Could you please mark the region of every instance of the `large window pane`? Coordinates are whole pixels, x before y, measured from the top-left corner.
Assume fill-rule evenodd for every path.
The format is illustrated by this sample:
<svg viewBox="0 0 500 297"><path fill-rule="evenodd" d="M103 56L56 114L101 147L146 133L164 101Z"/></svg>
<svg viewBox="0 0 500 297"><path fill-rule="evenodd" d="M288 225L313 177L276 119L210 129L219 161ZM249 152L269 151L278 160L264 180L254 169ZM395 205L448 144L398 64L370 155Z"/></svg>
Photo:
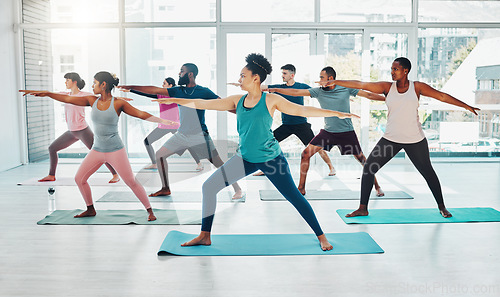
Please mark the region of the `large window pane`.
<svg viewBox="0 0 500 297"><path fill-rule="evenodd" d="M372 0L368 1L364 0L321 0L320 5L322 22L411 22L411 11L412 5L411 0Z"/></svg>
<svg viewBox="0 0 500 297"><path fill-rule="evenodd" d="M193 63L197 65L199 73L196 79L198 85L210 88L216 94L216 61L215 28L132 28L126 30L126 84L161 86L163 81L166 77L172 77L177 81L181 66L185 63ZM155 128L155 124L130 117L127 117L128 150L130 155L137 156L147 156L142 140ZM130 97L135 98L133 105L154 115L159 115L158 105L148 98L131 94ZM216 111L206 111L205 116L206 123L212 137L216 137ZM164 139L153 144L156 149L170 136L166 135Z"/></svg>
<svg viewBox="0 0 500 297"><path fill-rule="evenodd" d="M125 21L130 22L202 22L215 21L216 17L216 0L150 0L125 0Z"/></svg>
<svg viewBox="0 0 500 297"><path fill-rule="evenodd" d="M389 33L372 33L370 36L370 81L392 81L391 72L392 63L396 57L406 57L408 52L408 38L407 34ZM387 123L387 112L385 102L370 101L370 123L369 142L368 146L370 150L382 136L385 131L385 127Z"/></svg>
<svg viewBox="0 0 500 297"><path fill-rule="evenodd" d="M118 0L88 0L84 1L74 0L50 0L46 1L26 0L22 0L23 10L23 22L28 23L43 23L47 22L58 23L93 23L118 22Z"/></svg>
<svg viewBox="0 0 500 297"><path fill-rule="evenodd" d="M419 22L499 22L500 5L500 1L480 1L474 0L470 1L462 0L419 0L419 5L418 18Z"/></svg>
<svg viewBox="0 0 500 297"><path fill-rule="evenodd" d="M66 91L64 75L68 72L77 72L86 83L85 87L81 90L92 93L92 87L93 77L97 72L102 70L117 74L120 78L119 68L118 29L54 29L52 30L46 30L44 35L50 36L50 46L49 51L51 55L50 64L51 74L50 80L53 85L48 88L54 91ZM54 101L54 117L55 137L58 137L67 130L67 126L64 113L64 104ZM86 153L88 150L80 140L67 149L60 151L60 154L71 153ZM87 122L92 128L92 124L90 118L90 108L86 108L86 116ZM32 77L28 75L31 71L26 65L27 81ZM42 65L46 62L40 59L39 64ZM31 55L29 49L27 49L27 55ZM25 34L30 34L28 30Z"/></svg>
<svg viewBox="0 0 500 297"><path fill-rule="evenodd" d="M227 82L237 82L240 76L241 70L246 64L245 59L246 56L251 53L260 53L264 55L265 51L265 34L261 33L231 33L227 35ZM228 131L228 143L238 143L239 139L237 131L237 123L236 116L229 113L227 117ZM227 86L227 95L244 94L246 92L235 86ZM234 154L237 147L228 147L229 154Z"/></svg>
<svg viewBox="0 0 500 297"><path fill-rule="evenodd" d="M280 68L286 64L291 64L296 67L296 71L294 79L296 82L305 83L310 86L314 86L314 81L317 77L320 68L318 64L313 62L318 61L317 57L310 56L310 33L301 33L299 34L272 34L272 64L273 68L272 79L272 84L282 84L283 80ZM294 134L286 139L280 142L280 146L283 152L289 157L299 157L304 147L301 141ZM280 112L274 113L273 130L282 124ZM309 105L309 97L304 97L305 105Z"/></svg>
<svg viewBox="0 0 500 297"><path fill-rule="evenodd" d="M497 52L500 47L500 29L433 28L419 30L419 53L418 74L419 80L427 83L467 103L481 108L481 112L476 116L459 108L428 98L422 98L421 103L426 111L423 125L430 142L429 146L432 151L457 153L455 152L483 153L499 151L500 147L498 143L499 138L500 92L496 89L497 81L500 81L500 57Z"/></svg>
<svg viewBox="0 0 500 297"><path fill-rule="evenodd" d="M255 0L251 1L245 0L221 0L222 14L222 21L229 22L314 22L314 0L290 0L286 1L278 0Z"/></svg>
<svg viewBox="0 0 500 297"><path fill-rule="evenodd" d="M332 66L336 72L336 79L346 79L344 80L354 79L358 80L361 79L361 69L362 39L362 33L330 33L328 34L324 34L324 51L325 55L322 67L319 67L316 71L313 81L319 80L319 75L322 68L326 66ZM308 119L314 128L315 132L319 132L319 129L324 127L324 118L312 117ZM351 104L351 113L360 114L360 104ZM360 135L360 121L355 121L354 119L353 124L354 128L357 134ZM318 107L321 107L316 99L311 99L311 105ZM319 87L315 83L312 87Z"/></svg>

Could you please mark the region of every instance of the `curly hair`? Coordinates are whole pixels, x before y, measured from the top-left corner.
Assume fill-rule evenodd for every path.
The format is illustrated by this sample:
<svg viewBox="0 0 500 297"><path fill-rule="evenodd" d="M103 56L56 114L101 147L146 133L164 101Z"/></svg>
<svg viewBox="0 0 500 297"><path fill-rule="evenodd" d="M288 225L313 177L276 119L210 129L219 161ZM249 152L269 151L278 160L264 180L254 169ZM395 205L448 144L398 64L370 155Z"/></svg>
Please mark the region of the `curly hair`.
<svg viewBox="0 0 500 297"><path fill-rule="evenodd" d="M268 60L262 55L257 53L251 53L244 59L247 63L246 68L254 74L255 74L259 75L261 84L266 79L268 74L272 73L272 67Z"/></svg>

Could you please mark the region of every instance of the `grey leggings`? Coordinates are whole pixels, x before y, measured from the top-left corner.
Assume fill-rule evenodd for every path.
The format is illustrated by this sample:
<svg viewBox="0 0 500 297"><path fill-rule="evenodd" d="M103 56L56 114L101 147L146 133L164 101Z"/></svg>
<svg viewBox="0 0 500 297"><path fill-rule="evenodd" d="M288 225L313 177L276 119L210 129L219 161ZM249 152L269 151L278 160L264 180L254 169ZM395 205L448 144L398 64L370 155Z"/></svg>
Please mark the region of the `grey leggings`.
<svg viewBox="0 0 500 297"><path fill-rule="evenodd" d="M77 131L67 131L53 141L49 147L49 152L50 164L49 175L55 176L55 174L58 162L58 156L57 152L68 147L73 144L79 140L83 142L88 149L92 148L94 137L93 133L89 126L84 129ZM107 163L105 163L106 166L110 171L113 175L117 174L113 167Z"/></svg>
<svg viewBox="0 0 500 297"><path fill-rule="evenodd" d="M178 129L167 129L155 128L144 140L144 144L146 148L148 154L151 160L152 164L156 164L156 156L153 148L151 144L158 140L169 133L170 133L174 134L177 130ZM194 159L197 164L200 163L200 160L196 153L190 148L188 148L188 150Z"/></svg>

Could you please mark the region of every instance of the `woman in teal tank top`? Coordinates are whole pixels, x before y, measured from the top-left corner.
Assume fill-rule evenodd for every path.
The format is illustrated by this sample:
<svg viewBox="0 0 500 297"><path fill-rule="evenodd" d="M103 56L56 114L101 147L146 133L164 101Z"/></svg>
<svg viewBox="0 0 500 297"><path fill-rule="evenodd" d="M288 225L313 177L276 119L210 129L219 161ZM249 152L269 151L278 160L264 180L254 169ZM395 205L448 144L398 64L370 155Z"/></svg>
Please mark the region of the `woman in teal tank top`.
<svg viewBox="0 0 500 297"><path fill-rule="evenodd" d="M92 106L92 113L91 117L94 124L95 133L95 137L93 145L90 151L82 162L75 176L75 181L87 205L87 210L75 216L74 218L96 216L96 211L93 205L93 201L90 187L87 181L90 176L100 168L103 163L108 163L112 165L124 181L131 189L147 210L148 214L148 221L153 221L157 219L154 214L145 191L141 184L137 181L133 173L122 141L118 134L118 119L121 112L147 121L168 124L172 124L173 122L156 117L146 112L136 109L127 102L119 99L116 100L111 94L112 89L118 84L119 80L108 72L101 71L94 76L93 92L96 96L91 95L87 96L71 96L63 94L43 91L20 90L27 95L32 95L42 97L46 96L64 103L68 103L80 106Z"/></svg>
<svg viewBox="0 0 500 297"><path fill-rule="evenodd" d="M237 119L237 128L240 140L237 154L214 172L204 183L202 187L203 199L202 216L202 226L200 235L194 239L183 244L183 246L204 245L211 245L210 234L216 207L216 195L223 188L260 169L275 186L278 190L298 211L315 233L323 250L331 250L332 246L328 241L319 224L312 208L308 202L298 190L292 179L288 164L282 153L278 143L274 137L271 129L272 121L272 115L276 109L289 115L304 116L351 118L356 116L351 114L295 104L278 95L261 92L261 84L271 72L272 68L267 59L259 54L251 54L246 57L247 64L241 71L239 82L240 89L249 92L245 95L235 95L219 100L210 100L167 98L156 100L161 103L175 103L198 109L206 109L226 111L236 109Z"/></svg>

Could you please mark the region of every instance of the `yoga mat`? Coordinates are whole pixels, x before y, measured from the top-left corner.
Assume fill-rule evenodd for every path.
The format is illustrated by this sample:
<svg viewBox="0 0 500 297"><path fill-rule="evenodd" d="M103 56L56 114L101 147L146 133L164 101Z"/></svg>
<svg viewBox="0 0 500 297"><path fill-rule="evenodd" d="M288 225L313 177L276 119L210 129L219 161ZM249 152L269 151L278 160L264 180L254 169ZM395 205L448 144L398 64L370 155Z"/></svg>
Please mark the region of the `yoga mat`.
<svg viewBox="0 0 500 297"><path fill-rule="evenodd" d="M446 218L442 217L437 208L431 208L429 209L369 209L369 215L362 217L354 217L346 218L345 215L355 210L338 209L337 212L344 222L348 224L405 224L428 223L454 223L477 222L500 222L500 212L492 208L447 208L453 216L450 218Z"/></svg>
<svg viewBox="0 0 500 297"><path fill-rule="evenodd" d="M190 192L174 191L170 196L148 197L150 202L202 202L202 192ZM110 191L97 200L97 202L140 202L133 192L129 191ZM245 202L245 196L241 199L233 200L232 197L233 194L227 191L221 191L217 196L217 202L225 202L238 203Z"/></svg>
<svg viewBox="0 0 500 297"><path fill-rule="evenodd" d="M73 177L56 177L56 181L50 182L38 182L39 178L33 178L26 180L22 182L18 182L17 185L24 186L49 186L47 187L54 186L76 186L76 184ZM109 183L109 181L112 177L111 174L105 176L99 175L93 175L89 178L88 183L92 186L106 186L115 185L126 186L122 179L116 183Z"/></svg>
<svg viewBox="0 0 500 297"><path fill-rule="evenodd" d="M201 224L201 212L196 210L176 210L154 209L155 216L157 217L157 220L151 222L147 221L148 215L147 210L101 210L97 209L97 215L93 217L75 218L73 216L84 211L76 208L76 210L57 210L47 216L43 219L37 222L38 225L124 225L128 224L149 225L197 225Z"/></svg>
<svg viewBox="0 0 500 297"><path fill-rule="evenodd" d="M199 171L195 170L195 169L197 165L193 162L193 164L180 164L172 163L174 164L169 164L169 173L194 173L203 172L207 171L211 169L209 165L203 164L206 165L204 170ZM147 166L146 164L131 164L132 171L136 173L139 172L151 172L156 173L159 171L156 169L149 169L143 168ZM109 171L105 165L103 165L96 171L99 173L109 173Z"/></svg>
<svg viewBox="0 0 500 297"><path fill-rule="evenodd" d="M199 256L264 256L287 255L320 255L384 253L383 249L372 239L370 235L364 232L352 233L330 233L326 234L329 241L333 246L333 250L329 251L322 251L317 238L314 234L265 234L211 235L212 245L208 246L203 246L181 247L180 245L185 242L191 240L198 235L190 234L177 231L170 231L167 235L160 248L158 255Z"/></svg>
<svg viewBox="0 0 500 297"><path fill-rule="evenodd" d="M340 189L338 190L311 190L306 192L305 198L308 200L360 200L360 192L358 191L344 190ZM405 192L401 191L385 191L385 196L379 197L376 196L376 192L373 190L370 199L412 199L414 198ZM287 200L276 190L260 190L260 199L263 201L282 201Z"/></svg>

